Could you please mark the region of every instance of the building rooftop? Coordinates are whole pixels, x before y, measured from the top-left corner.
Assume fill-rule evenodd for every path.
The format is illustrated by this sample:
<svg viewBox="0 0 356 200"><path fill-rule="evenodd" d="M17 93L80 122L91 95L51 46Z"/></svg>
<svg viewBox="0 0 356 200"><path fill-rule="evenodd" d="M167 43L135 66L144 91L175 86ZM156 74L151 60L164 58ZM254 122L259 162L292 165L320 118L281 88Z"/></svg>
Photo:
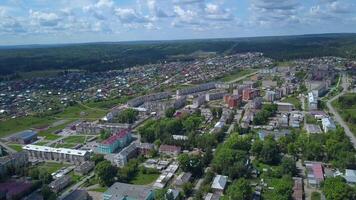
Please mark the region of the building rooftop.
<svg viewBox="0 0 356 200"><path fill-rule="evenodd" d="M63 148L56 148L44 146L34 145L26 145L22 148L25 150L29 150L45 152L60 153L66 154L73 155L83 156L88 153L88 151L82 150L71 149Z"/></svg>
<svg viewBox="0 0 356 200"><path fill-rule="evenodd" d="M128 184L124 183L116 182L103 194L106 196L111 196L110 200L118 200L122 199L126 197L128 199L143 200L147 199L145 198L150 195L152 191L152 188L145 186L141 186Z"/></svg>
<svg viewBox="0 0 356 200"><path fill-rule="evenodd" d="M122 130L116 134L103 141L102 144L112 144L119 139L123 138L129 134L131 132L127 129L123 129L125 130Z"/></svg>
<svg viewBox="0 0 356 200"><path fill-rule="evenodd" d="M348 183L356 183L356 170L348 169L346 169L345 172L345 178Z"/></svg>
<svg viewBox="0 0 356 200"><path fill-rule="evenodd" d="M227 182L228 177L226 176L220 175L216 175L214 179L212 184L212 188L215 189L224 190Z"/></svg>
<svg viewBox="0 0 356 200"><path fill-rule="evenodd" d="M29 139L37 135L38 134L34 131L30 130L27 130L23 131L19 133L12 137L16 138Z"/></svg>
<svg viewBox="0 0 356 200"><path fill-rule="evenodd" d="M335 124L332 119L328 118L323 118L322 121L323 126L324 126L332 128L336 128Z"/></svg>
<svg viewBox="0 0 356 200"><path fill-rule="evenodd" d="M161 145L159 149L160 151L171 152L179 152L181 151L181 147L172 145Z"/></svg>

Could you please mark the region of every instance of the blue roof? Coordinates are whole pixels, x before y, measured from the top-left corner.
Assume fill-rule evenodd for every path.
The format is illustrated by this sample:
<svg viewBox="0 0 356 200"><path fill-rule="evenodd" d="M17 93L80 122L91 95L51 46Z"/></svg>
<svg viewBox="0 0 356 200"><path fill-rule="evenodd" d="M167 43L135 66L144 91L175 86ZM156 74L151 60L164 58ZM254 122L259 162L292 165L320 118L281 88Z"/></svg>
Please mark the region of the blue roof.
<svg viewBox="0 0 356 200"><path fill-rule="evenodd" d="M25 139L29 139L37 135L38 134L34 131L30 130L25 130L27 131L24 131L16 135L16 137L21 138L25 140Z"/></svg>

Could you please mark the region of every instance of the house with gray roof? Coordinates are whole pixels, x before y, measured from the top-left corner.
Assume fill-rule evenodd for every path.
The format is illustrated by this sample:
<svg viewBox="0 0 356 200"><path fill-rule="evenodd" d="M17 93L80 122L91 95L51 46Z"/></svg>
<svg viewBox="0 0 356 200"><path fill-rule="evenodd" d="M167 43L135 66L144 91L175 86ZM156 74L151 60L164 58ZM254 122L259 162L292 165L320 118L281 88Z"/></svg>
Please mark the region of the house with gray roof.
<svg viewBox="0 0 356 200"><path fill-rule="evenodd" d="M226 186L226 185L228 178L227 176L220 175L216 175L213 181L211 188L215 191L219 191L223 192Z"/></svg>
<svg viewBox="0 0 356 200"><path fill-rule="evenodd" d="M153 200L154 198L154 191L152 188L145 186L133 185L124 183L116 182L105 192L103 194L103 200Z"/></svg>

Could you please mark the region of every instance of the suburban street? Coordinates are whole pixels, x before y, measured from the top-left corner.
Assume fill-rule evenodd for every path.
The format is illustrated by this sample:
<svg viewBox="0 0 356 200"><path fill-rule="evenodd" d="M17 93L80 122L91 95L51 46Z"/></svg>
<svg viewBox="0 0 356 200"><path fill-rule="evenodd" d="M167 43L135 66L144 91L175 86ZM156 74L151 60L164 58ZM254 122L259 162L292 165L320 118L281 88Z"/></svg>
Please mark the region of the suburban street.
<svg viewBox="0 0 356 200"><path fill-rule="evenodd" d="M12 153L16 153L16 151L15 150L11 148L7 145L4 143L0 141L0 146L7 150L8 152Z"/></svg>
<svg viewBox="0 0 356 200"><path fill-rule="evenodd" d="M90 179L95 175L93 171L90 175L85 177L84 179L68 188L65 192L62 193L58 199L63 199L67 196L72 192L77 189L86 181Z"/></svg>
<svg viewBox="0 0 356 200"><path fill-rule="evenodd" d="M344 129L346 134L350 139L350 140L356 150L356 138L342 118L339 114L334 108L331 103L335 100L339 98L341 96L349 92L348 89L349 83L348 83L346 75L343 75L342 79L342 83L343 91L339 94L327 101L327 106L329 110L334 116L335 121L337 121Z"/></svg>

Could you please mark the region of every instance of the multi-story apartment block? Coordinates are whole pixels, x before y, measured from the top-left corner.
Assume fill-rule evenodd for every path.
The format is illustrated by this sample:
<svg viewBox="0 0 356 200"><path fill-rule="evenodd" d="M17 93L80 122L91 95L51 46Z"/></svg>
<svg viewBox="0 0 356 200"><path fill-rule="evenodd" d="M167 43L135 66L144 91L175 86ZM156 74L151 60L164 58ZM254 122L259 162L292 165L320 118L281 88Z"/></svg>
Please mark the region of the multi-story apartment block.
<svg viewBox="0 0 356 200"><path fill-rule="evenodd" d="M128 129L124 129L117 133L118 134L113 135L99 144L96 150L99 153L106 154L115 152L116 150L121 149L128 145L131 141L132 140L131 131Z"/></svg>
<svg viewBox="0 0 356 200"><path fill-rule="evenodd" d="M84 162L90 158L90 151L72 149L62 148L56 148L44 146L32 145L27 145L23 147L24 151L28 154L29 159L46 160L45 161L51 160L56 161L68 162L73 163L78 165Z"/></svg>

